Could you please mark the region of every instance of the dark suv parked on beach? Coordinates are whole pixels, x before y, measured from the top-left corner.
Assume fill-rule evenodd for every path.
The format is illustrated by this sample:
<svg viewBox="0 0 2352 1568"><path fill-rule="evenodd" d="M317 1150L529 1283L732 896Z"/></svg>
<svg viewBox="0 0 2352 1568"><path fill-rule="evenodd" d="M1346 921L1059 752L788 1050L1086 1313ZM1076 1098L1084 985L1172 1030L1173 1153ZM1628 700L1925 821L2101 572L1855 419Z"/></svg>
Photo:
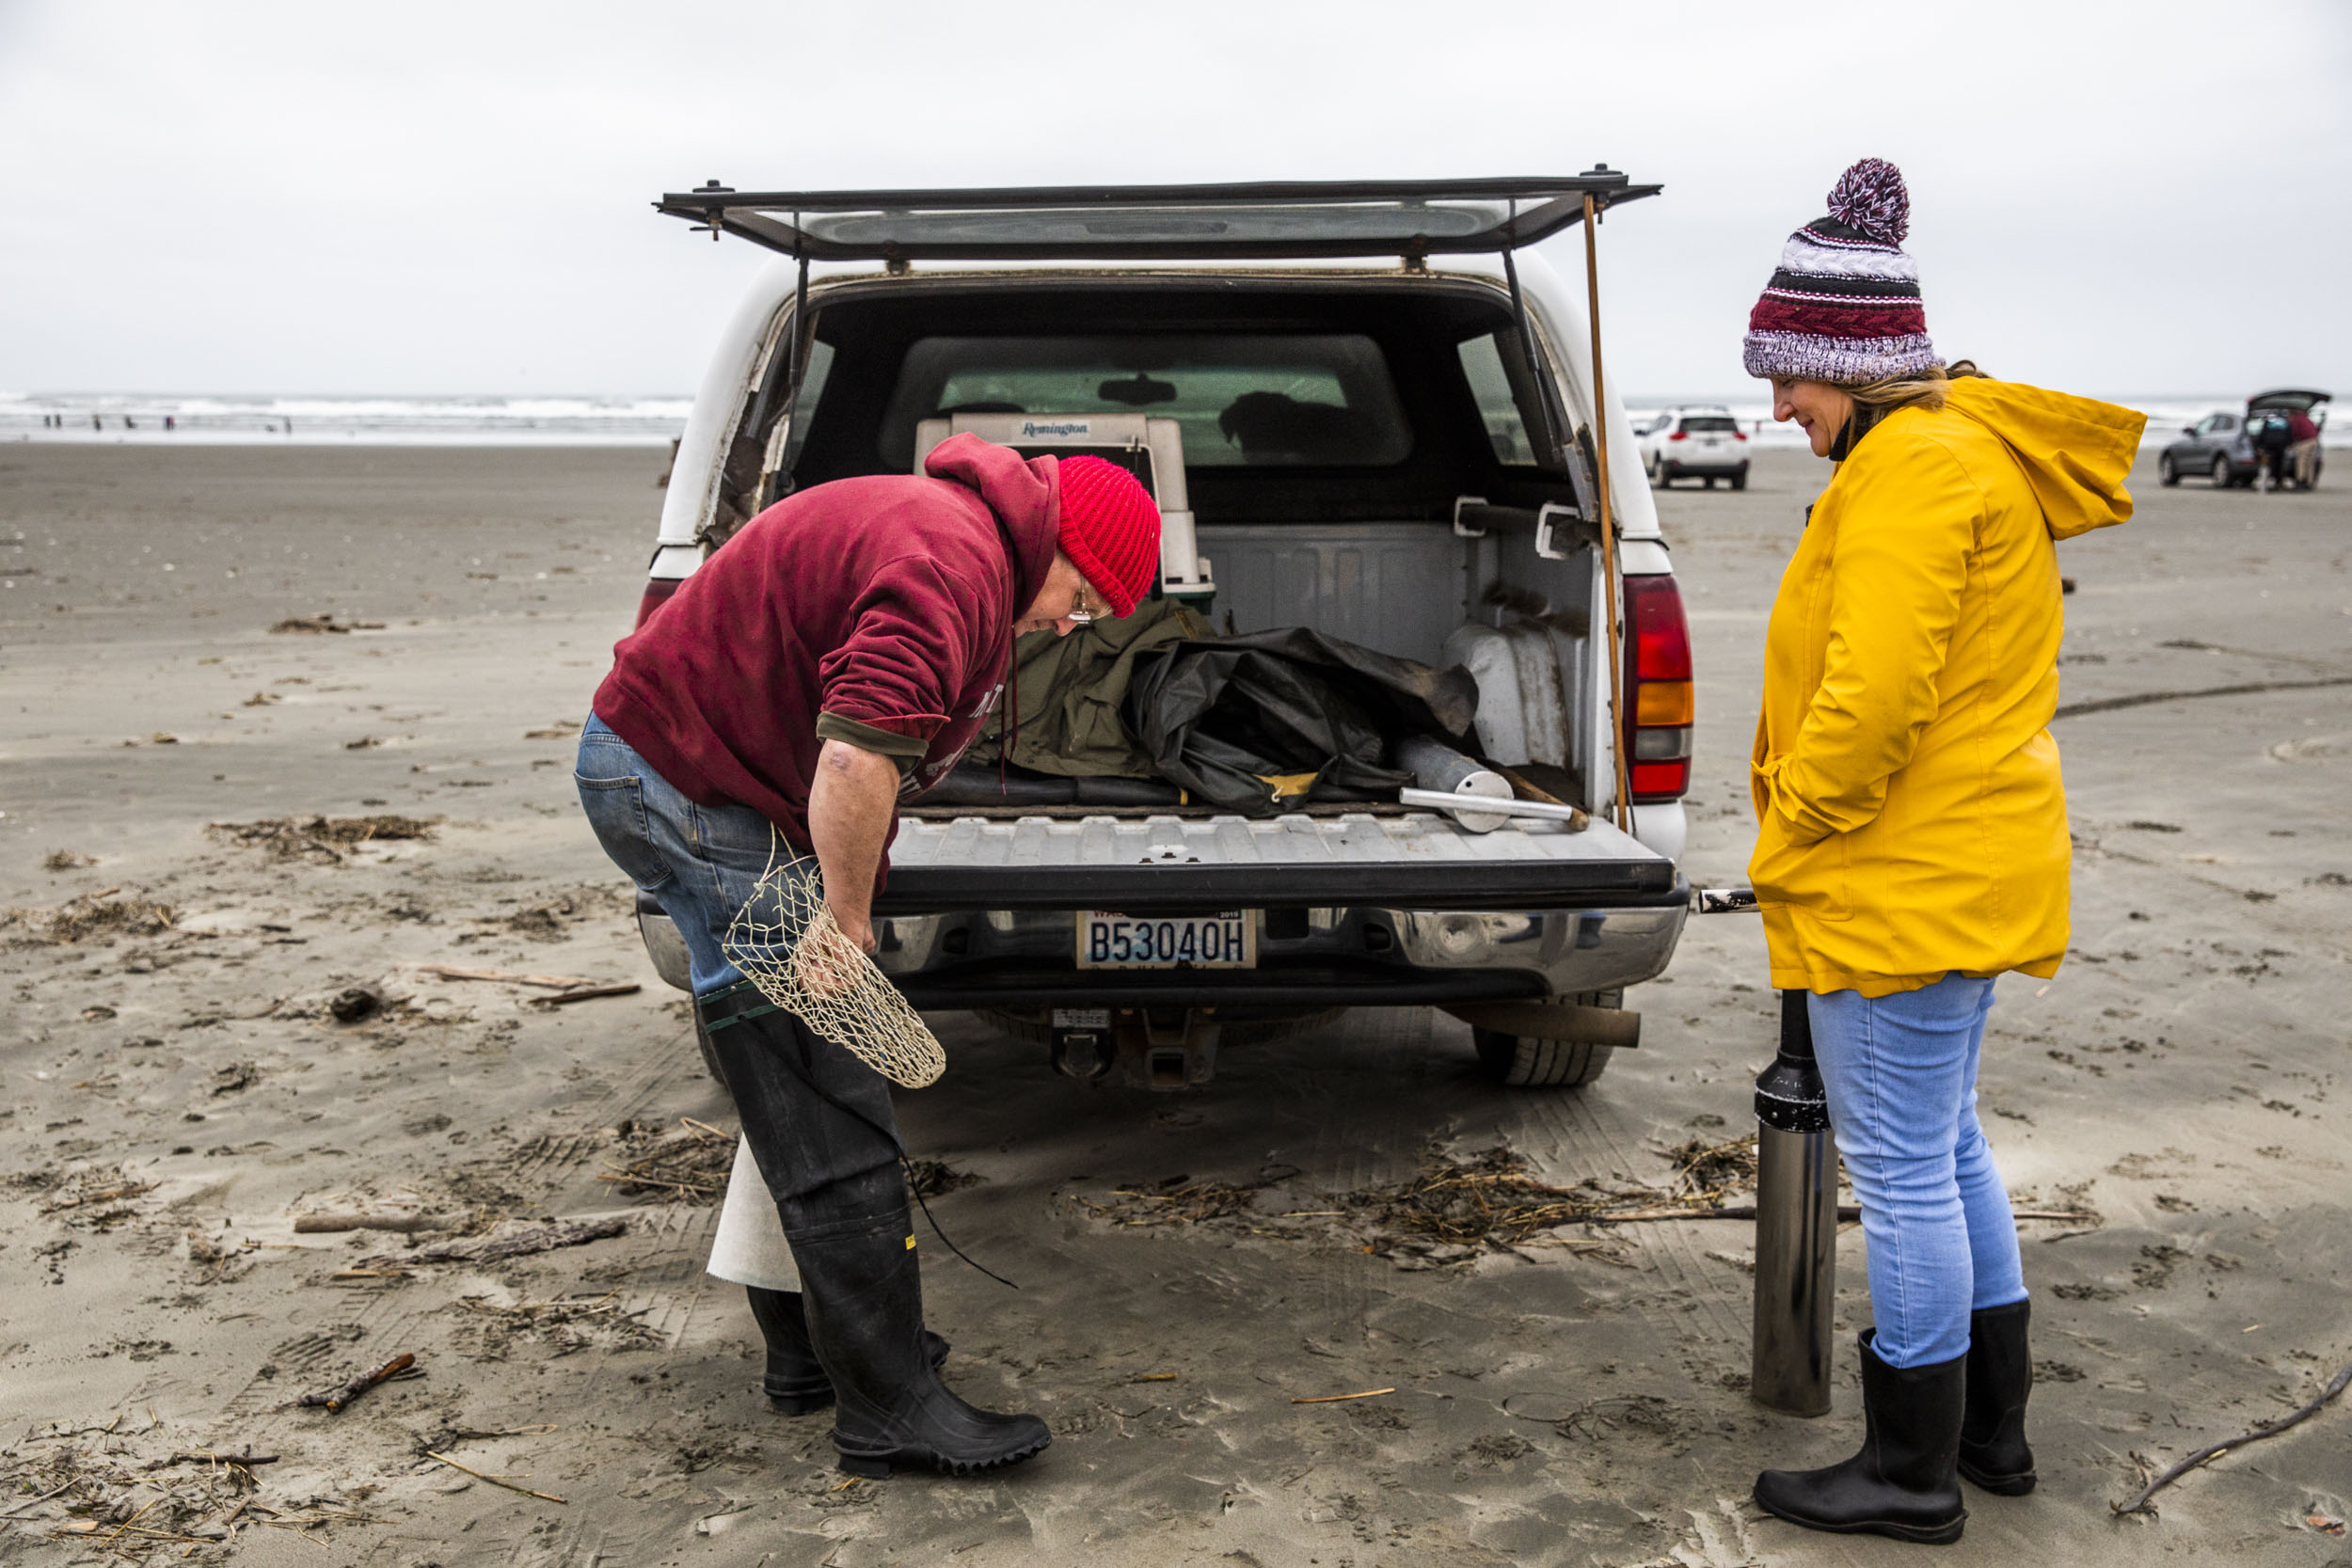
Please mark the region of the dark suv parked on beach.
<svg viewBox="0 0 2352 1568"><path fill-rule="evenodd" d="M1162 596L1182 600L1224 632L1300 626L1473 677L1478 747L1590 820L1512 819L1491 831L1384 800L1316 803L1259 819L1195 804L903 804L886 889L875 906L879 965L919 1007L972 1009L1046 1046L1069 1076L1172 1088L1207 1081L1217 1054L1349 1006L1438 1006L1471 1022L1482 1059L1503 1083L1567 1087L1590 1081L1639 1031L1622 992L1667 967L1689 906L1679 874L1692 723L1689 634L1631 431L1614 400L1597 404L1581 297L1521 247L1582 220L1588 196L1606 207L1654 193L1605 169L1558 180L1025 191L747 194L714 185L662 198L661 210L790 257L755 282L719 345L683 436L654 549L642 620L740 525L792 490L859 474L916 472L932 445L966 431L1030 454L1098 451L1133 467L1162 508ZM1605 420L1622 586L1622 684L1612 689L1597 463ZM641 899L640 925L664 978L685 984L684 949L660 911Z"/></svg>

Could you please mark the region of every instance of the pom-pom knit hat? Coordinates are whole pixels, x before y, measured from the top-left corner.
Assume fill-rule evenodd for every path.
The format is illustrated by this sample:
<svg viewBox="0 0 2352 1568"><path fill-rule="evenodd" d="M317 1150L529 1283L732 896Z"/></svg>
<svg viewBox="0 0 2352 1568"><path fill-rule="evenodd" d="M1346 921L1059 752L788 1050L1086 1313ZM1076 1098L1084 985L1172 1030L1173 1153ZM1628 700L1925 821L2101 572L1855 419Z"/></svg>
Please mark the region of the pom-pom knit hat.
<svg viewBox="0 0 2352 1568"><path fill-rule="evenodd" d="M1742 359L1749 374L1852 385L1921 373L1941 363L1928 336L1915 261L1899 247L1908 229L1909 198L1899 169L1882 159L1865 158L1847 169L1828 197L1829 213L1790 235L1778 266L1751 314Z"/></svg>
<svg viewBox="0 0 2352 1568"><path fill-rule="evenodd" d="M1155 501L1138 480L1125 468L1098 457L1079 454L1057 463L1060 500L1058 547L1108 603L1115 616L1125 618L1150 591L1160 562L1160 514Z"/></svg>

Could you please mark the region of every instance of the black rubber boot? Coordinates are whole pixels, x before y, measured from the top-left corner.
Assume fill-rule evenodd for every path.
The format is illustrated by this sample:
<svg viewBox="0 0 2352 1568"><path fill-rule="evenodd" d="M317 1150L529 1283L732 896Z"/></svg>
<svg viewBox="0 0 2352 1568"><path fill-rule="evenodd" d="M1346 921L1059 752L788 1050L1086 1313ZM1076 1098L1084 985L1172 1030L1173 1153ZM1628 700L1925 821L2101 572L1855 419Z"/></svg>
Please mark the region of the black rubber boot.
<svg viewBox="0 0 2352 1568"><path fill-rule="evenodd" d="M1958 1472L1977 1486L1999 1495L2019 1496L2031 1492L2037 1482L2033 1456L2025 1435L2025 1416L2033 1376L2028 1342L2029 1302L2023 1301L1975 1312L1971 1318L1971 1341L1966 1362L1964 1415L1958 1449Z"/></svg>
<svg viewBox="0 0 2352 1568"><path fill-rule="evenodd" d="M766 1342L766 1367L762 1387L773 1409L787 1416L800 1416L824 1408L834 1402L834 1387L817 1358L807 1333L802 1293L746 1287L750 1306ZM923 1338L930 1364L935 1369L943 1365L951 1348L944 1338L926 1328Z"/></svg>
<svg viewBox="0 0 2352 1568"><path fill-rule="evenodd" d="M1966 1515L1957 1481L1957 1454L1963 1418L1967 1356L1906 1370L1888 1367L1874 1354L1872 1330L1860 1337L1866 1433L1861 1451L1840 1464L1810 1471L1765 1471L1754 1486L1755 1500L1770 1513L1809 1528L1836 1532L1869 1532L1915 1543L1947 1544L1961 1539Z"/></svg>
<svg viewBox="0 0 2352 1568"><path fill-rule="evenodd" d="M808 1332L837 1397L834 1440L842 1471L854 1476L886 1477L894 1466L925 1467L954 1476L977 1473L1026 1460L1048 1446L1051 1434L1037 1416L982 1412L961 1400L941 1382L924 1346L919 1267L903 1195L889 1210L788 1232L803 1280Z"/></svg>

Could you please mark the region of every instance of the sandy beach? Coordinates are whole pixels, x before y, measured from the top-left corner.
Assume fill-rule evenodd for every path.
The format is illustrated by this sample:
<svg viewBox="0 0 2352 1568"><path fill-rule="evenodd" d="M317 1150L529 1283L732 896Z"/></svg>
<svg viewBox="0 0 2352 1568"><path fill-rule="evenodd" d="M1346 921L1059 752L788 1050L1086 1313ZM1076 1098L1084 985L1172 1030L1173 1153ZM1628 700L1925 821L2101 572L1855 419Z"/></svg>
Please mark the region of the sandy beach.
<svg viewBox="0 0 2352 1568"><path fill-rule="evenodd" d="M1073 1086L1034 1047L941 1014L947 1076L898 1103L911 1149L944 1165L930 1207L959 1245L1020 1288L985 1278L922 1232L931 1323L954 1344L946 1375L975 1402L1038 1410L1057 1434L1040 1460L991 1481L845 1481L823 1418L771 1415L742 1292L701 1274L735 1122L697 1056L683 998L653 975L618 879L577 814L569 743L641 589L664 454L642 449L101 447L23 443L0 455L0 1563L729 1564L1208 1565L1270 1568L1907 1562L1894 1543L1804 1536L1746 1501L1757 1468L1841 1457L1860 1431L1851 1332L1868 1323L1859 1229L1841 1241L1838 1410L1812 1422L1766 1412L1747 1398L1751 1227L1729 1220L1555 1227L1508 1244L1429 1244L1398 1230L1394 1193L1502 1145L1547 1184L1665 1203L1699 1181L1740 1202L1738 1158L1693 1168L1672 1152L1740 1140L1776 1015L1753 920L1695 920L1668 977L1630 994L1643 1041L1582 1093L1503 1092L1479 1080L1466 1027L1425 1011L1357 1011L1302 1040L1223 1054L1214 1085L1175 1095ZM2352 1562L2352 1398L2168 1487L2153 1518L2110 1512L2176 1458L2301 1406L2352 1359L2352 1158L2344 1119L2352 903L2352 489L2277 496L2156 486L2150 460L2133 524L2071 545L2062 746L2076 835L2074 953L2056 981L2004 980L1984 1052L1985 1123L2020 1207L2083 1217L2022 1222L2041 1374L2032 1408L2042 1489L2021 1500L1970 1494L1966 1539L1938 1562ZM1660 497L1697 641L1700 718L1690 875L1740 880L1751 832L1745 781L1766 606L1825 467L1772 451L1747 490ZM405 1354L415 1365L336 1414L296 1402ZM296 1230L297 1217L357 1213L413 1229ZM556 1222L604 1235L504 1259Z"/></svg>

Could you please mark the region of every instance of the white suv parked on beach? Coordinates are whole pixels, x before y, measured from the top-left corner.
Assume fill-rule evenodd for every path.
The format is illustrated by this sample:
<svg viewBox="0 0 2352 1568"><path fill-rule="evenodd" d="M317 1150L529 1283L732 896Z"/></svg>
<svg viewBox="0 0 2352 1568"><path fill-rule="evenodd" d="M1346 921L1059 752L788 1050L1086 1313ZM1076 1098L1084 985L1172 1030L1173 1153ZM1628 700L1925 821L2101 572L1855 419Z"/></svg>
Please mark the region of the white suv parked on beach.
<svg viewBox="0 0 2352 1568"><path fill-rule="evenodd" d="M1744 489L1749 467L1747 436L1728 409L1722 405L1698 405L1663 410L1653 418L1641 434L1641 460L1654 484L1669 488L1676 479L1701 478L1709 489L1722 478L1734 489Z"/></svg>
<svg viewBox="0 0 2352 1568"><path fill-rule="evenodd" d="M1207 1082L1216 1055L1343 1006L1437 1006L1470 1022L1482 1059L1502 1083L1569 1087L1588 1081L1639 1033L1622 992L1667 967L1689 906L1679 873L1692 725L1689 632L1629 427L1615 403L1597 403L1581 297L1523 247L1581 220L1587 198L1608 207L1655 193L1606 169L1557 180L1039 190L751 194L714 184L661 199L661 211L783 252L727 326L685 428L654 549L641 621L743 523L793 490L860 474L915 472L929 445L967 428L1027 453L1099 451L1144 478L1163 510L1162 594L1184 600L1224 632L1301 626L1473 677L1478 748L1537 799L1590 813L1588 824L1520 816L1483 832L1453 816L1359 797L1252 819L1200 804L1123 805L1081 794L1054 804L903 803L886 887L874 906L879 964L918 1007L972 1009L1046 1045L1066 1075L1170 1088ZM1606 423L1622 588L1622 682L1613 689L1596 462ZM683 946L657 907L640 899L641 927L664 978L686 984ZM1185 961L1187 930L1215 923L1215 960ZM1150 942L1102 936L1150 925Z"/></svg>

